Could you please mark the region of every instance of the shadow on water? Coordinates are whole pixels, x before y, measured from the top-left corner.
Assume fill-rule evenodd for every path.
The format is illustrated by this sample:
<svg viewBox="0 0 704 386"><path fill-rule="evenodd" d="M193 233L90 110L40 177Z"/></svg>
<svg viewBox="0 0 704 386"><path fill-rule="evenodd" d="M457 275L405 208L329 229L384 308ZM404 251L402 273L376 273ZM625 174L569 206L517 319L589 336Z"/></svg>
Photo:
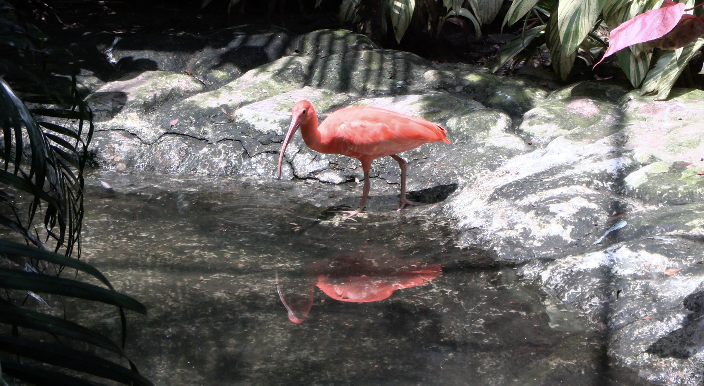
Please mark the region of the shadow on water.
<svg viewBox="0 0 704 386"><path fill-rule="evenodd" d="M340 224L315 217L347 191L337 187L242 180L188 180L172 176L144 178L103 173L90 177L86 205L84 256L108 276L117 289L136 297L149 308L149 316L130 315L129 353L144 375L162 385L221 384L282 385L340 384L345 385L463 385L548 384L595 385L598 378L593 361L600 333L580 328L557 328L544 303L545 297L538 287L517 277L514 267L495 263L490 251L459 249L454 242L454 233L439 215L427 214L428 203L398 213L394 208L369 214L364 222ZM116 320L112 310L76 309L77 313L98 313L105 329ZM283 298L304 322L293 324ZM350 292L353 283L365 282L367 294ZM377 301L350 302L353 297ZM564 310L560 318L576 318Z"/></svg>

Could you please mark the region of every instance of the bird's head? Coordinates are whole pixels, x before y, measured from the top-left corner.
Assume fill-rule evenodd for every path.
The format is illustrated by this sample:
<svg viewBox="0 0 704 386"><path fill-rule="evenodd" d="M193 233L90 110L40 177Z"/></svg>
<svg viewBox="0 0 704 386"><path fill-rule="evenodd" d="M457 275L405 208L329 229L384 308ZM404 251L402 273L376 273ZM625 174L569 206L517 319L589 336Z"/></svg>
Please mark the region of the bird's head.
<svg viewBox="0 0 704 386"><path fill-rule="evenodd" d="M312 104L306 100L301 100L294 105L292 109L292 119L286 135L281 147L277 171L277 178L280 178L281 174L281 167L285 150L290 140L298 128L310 122L314 122L317 127L317 117Z"/></svg>
<svg viewBox="0 0 704 386"><path fill-rule="evenodd" d="M291 126L294 122L298 122L299 125L310 118L315 112L312 103L306 100L301 100L294 105L292 109L292 121Z"/></svg>

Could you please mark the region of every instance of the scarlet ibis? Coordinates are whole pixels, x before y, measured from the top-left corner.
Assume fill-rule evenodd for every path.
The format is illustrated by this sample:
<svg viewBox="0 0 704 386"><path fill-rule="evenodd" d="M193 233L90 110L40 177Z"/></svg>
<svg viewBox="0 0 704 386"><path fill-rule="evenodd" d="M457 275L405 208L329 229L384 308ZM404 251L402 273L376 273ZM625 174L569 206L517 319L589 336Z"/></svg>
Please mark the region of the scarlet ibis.
<svg viewBox="0 0 704 386"><path fill-rule="evenodd" d="M357 210L343 212L348 213L347 219L363 211L370 189L369 172L374 159L389 155L397 161L401 170L401 179L399 211L407 205L414 205L405 198L406 186L406 161L396 154L430 142L450 142L446 137L447 131L437 124L418 118L379 108L367 106L352 106L335 111L326 118L320 126L314 107L308 100L301 100L292 107L292 120L281 148L278 164L277 178L280 178L282 161L286 147L296 131L300 126L304 141L309 148L321 153L334 153L356 158L361 162L364 173L364 185L361 203Z"/></svg>

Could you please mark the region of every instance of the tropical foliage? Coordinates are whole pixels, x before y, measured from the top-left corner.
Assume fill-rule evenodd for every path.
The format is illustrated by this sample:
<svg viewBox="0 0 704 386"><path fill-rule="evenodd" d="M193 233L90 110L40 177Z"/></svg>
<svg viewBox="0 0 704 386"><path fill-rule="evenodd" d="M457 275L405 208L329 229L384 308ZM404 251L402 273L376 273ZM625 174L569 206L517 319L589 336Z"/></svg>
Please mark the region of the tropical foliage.
<svg viewBox="0 0 704 386"><path fill-rule="evenodd" d="M381 28L381 35L385 36L391 31L396 42L400 42L411 24L414 15L418 15L432 29L438 34L446 20L451 17L465 17L473 23L477 37L481 36L481 27L492 22L498 14L505 0L342 0L339 11L340 22L354 24L363 24L371 18L377 18ZM243 6L248 0L227 0L227 13L231 13L235 5ZM285 1L269 1L268 6L270 15L275 10L271 7L281 7L285 6ZM211 4L213 0L202 0L201 9ZM315 8L322 6L323 0L315 0ZM375 8L379 8L379 12L375 12Z"/></svg>
<svg viewBox="0 0 704 386"><path fill-rule="evenodd" d="M124 347L126 329L124 309L145 313L145 307L136 300L115 291L109 281L97 270L80 259L80 237L83 212L84 171L89 158L88 148L93 132L92 115L78 93L76 78L78 62L66 51L51 48L45 35L33 26L22 22L8 3L0 0L0 125L3 131L0 152L0 223L6 230L0 240L0 328L0 385L8 377L28 383L60 385L94 385L102 379L136 385L152 384L138 373L134 364L127 359L121 347L103 335L86 327L96 321L83 320L80 324L60 316L66 304L86 302L116 306L121 321L122 343ZM70 273L73 278L60 277Z"/></svg>
<svg viewBox="0 0 704 386"><path fill-rule="evenodd" d="M446 20L450 17L464 17L470 20L474 25L476 36L481 36L481 26L491 23L499 12L504 0L380 0L381 6L380 20L382 29L382 35L386 35L388 28L387 24L390 20L394 37L397 43L401 41L409 26L417 9L423 12L422 18L428 22L430 28L434 28L438 34ZM368 0L342 0L339 16L342 22L361 22L366 9L374 2ZM323 0L317 0L316 6L320 6Z"/></svg>
<svg viewBox="0 0 704 386"><path fill-rule="evenodd" d="M516 63L534 55L543 48L549 49L553 69L565 81L578 58L593 66L606 47L603 36L604 27L611 30L645 12L662 7L663 0L514 0L504 19L504 25L510 26L522 21L522 33L502 48L489 68L495 71L511 62ZM618 63L634 87L641 87L644 94L656 94L658 99L665 98L679 75L686 67L689 61L702 45L703 39L698 39L673 52L658 50L654 51L652 46L641 44L634 44L617 52ZM690 14L693 10L694 0L688 0L684 4Z"/></svg>

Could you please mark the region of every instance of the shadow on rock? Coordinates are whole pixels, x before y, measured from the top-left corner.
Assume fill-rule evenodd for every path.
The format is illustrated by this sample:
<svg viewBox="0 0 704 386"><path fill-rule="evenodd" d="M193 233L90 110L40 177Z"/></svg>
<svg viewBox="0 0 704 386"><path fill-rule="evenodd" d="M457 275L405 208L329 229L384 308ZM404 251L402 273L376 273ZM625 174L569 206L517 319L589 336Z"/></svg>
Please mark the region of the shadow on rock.
<svg viewBox="0 0 704 386"><path fill-rule="evenodd" d="M413 201L430 204L437 203L446 200L451 194L457 190L458 184L453 182L452 184L440 185L431 188L423 189L418 191L414 191L408 192L408 197Z"/></svg>
<svg viewBox="0 0 704 386"><path fill-rule="evenodd" d="M116 68L120 74L130 74L126 77L122 77L121 80L132 79L136 77L141 73L145 71L155 71L159 70L159 66L157 62L151 59L142 58L124 57L117 62Z"/></svg>
<svg viewBox="0 0 704 386"><path fill-rule="evenodd" d="M444 201L454 192L457 190L459 184L453 183L452 184L440 185L430 188L414 191L407 192L407 198L413 202L425 204L433 204ZM352 205L346 204L340 204L329 207L318 215L319 220L329 220L335 217L338 213L358 208L356 203ZM395 194L387 197L398 197L398 194ZM388 211L391 212L393 207L390 205ZM375 200L379 198L379 196L372 196ZM369 213L369 206L367 206L366 213Z"/></svg>
<svg viewBox="0 0 704 386"><path fill-rule="evenodd" d="M661 357L671 357L683 359L688 358L702 350L704 346L704 291L700 291L688 295L683 301L685 308L694 312L686 317L682 327L661 338L649 347L646 352L657 355Z"/></svg>
<svg viewBox="0 0 704 386"><path fill-rule="evenodd" d="M128 100L128 94L123 91L106 91L102 92L98 92L94 93L87 98L93 111L96 122L104 121L113 117L123 110Z"/></svg>

